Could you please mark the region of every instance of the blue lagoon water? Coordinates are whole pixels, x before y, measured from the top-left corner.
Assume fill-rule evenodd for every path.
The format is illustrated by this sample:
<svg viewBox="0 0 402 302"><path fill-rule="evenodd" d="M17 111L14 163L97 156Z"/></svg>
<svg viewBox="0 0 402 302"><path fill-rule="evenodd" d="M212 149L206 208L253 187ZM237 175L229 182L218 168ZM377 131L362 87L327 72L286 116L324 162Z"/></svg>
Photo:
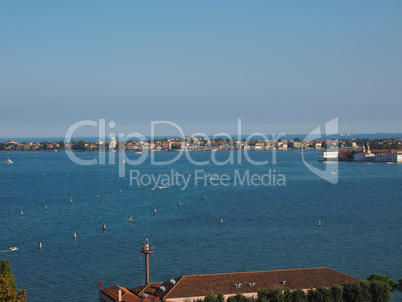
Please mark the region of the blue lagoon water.
<svg viewBox="0 0 402 302"><path fill-rule="evenodd" d="M148 238L157 251L150 256L151 281L163 281L186 274L195 274L317 267L329 267L362 279L373 273L388 275L396 281L402 277L402 207L401 202L402 164L355 163L339 162L339 182L334 185L313 174L302 161L301 151L276 151L276 163L273 162L273 151L248 152L253 160L269 160L268 164L258 166L250 164L242 155L242 163L237 165L238 152L235 164L194 166L184 156L170 165L152 165L150 156L143 164L134 166L126 165L126 177L119 177L118 153L114 164L81 166L71 161L64 152L0 152L0 163L9 157L15 164L0 164L0 259L10 259L19 288L27 288L28 301L98 301L98 280L103 280L105 288L117 284L131 288L144 283L144 259L139 250L144 239ZM192 178L187 188L178 185L158 188L142 185L139 191L136 182L130 187L129 170L137 170L142 175L170 174L172 170ZM286 187L271 182L271 186L233 186L236 168L242 176L247 169L250 175L269 173L286 178ZM195 169L208 173L227 174L232 182L229 186L195 184ZM212 155L222 162L229 158L230 152L190 152L191 157L198 161L210 160ZM317 150L306 150L304 154L308 164L323 170L326 164L317 162ZM174 152L156 152L153 159L166 162L179 154ZM98 153L84 152L75 155L82 159L98 159ZM17 246L19 251L5 252L9 246ZM401 299L401 294L394 292L394 301ZM139 154L128 154L130 158L139 158ZM40 241L43 246L42 250L37 249ZM322 228L316 227L321 218ZM133 223L128 222L129 216L133 217ZM75 231L78 239L72 239ZM218 224L222 218L225 224ZM106 231L101 230L106 223Z"/></svg>

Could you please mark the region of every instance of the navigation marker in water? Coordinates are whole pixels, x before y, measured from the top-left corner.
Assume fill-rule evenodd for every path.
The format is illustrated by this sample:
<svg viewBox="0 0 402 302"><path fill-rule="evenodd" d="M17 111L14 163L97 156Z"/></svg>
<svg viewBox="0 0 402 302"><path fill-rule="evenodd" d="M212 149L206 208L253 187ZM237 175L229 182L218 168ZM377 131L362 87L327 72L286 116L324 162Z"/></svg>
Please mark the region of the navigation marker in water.
<svg viewBox="0 0 402 302"><path fill-rule="evenodd" d="M39 242L38 250L39 248L41 251L42 247L42 244L43 243Z"/></svg>
<svg viewBox="0 0 402 302"><path fill-rule="evenodd" d="M106 229L106 225L104 223L102 229L104 232Z"/></svg>
<svg viewBox="0 0 402 302"><path fill-rule="evenodd" d="M71 196L70 204L73 204L73 201Z"/></svg>
<svg viewBox="0 0 402 302"><path fill-rule="evenodd" d="M220 220L220 225L223 225L223 219Z"/></svg>
<svg viewBox="0 0 402 302"><path fill-rule="evenodd" d="M76 237L76 232L73 233L73 238L76 239L77 235Z"/></svg>
<svg viewBox="0 0 402 302"><path fill-rule="evenodd" d="M132 217L130 215L129 220L129 222L132 223Z"/></svg>
<svg viewBox="0 0 402 302"><path fill-rule="evenodd" d="M154 208L154 214L158 213L157 212L156 208Z"/></svg>
<svg viewBox="0 0 402 302"><path fill-rule="evenodd" d="M321 220L319 220L318 225L318 227L321 227Z"/></svg>

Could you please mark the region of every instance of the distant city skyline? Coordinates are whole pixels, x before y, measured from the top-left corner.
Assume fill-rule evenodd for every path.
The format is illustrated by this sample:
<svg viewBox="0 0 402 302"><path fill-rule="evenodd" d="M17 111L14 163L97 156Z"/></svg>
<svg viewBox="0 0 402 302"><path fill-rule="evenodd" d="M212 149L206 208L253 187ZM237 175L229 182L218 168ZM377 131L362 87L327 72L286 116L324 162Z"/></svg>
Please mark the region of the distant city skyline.
<svg viewBox="0 0 402 302"><path fill-rule="evenodd" d="M235 135L237 131L237 118L242 119L242 134L261 132L266 134L279 133L307 133L335 118L339 118L339 133L398 133L402 131L400 113L402 109L402 1L377 2L355 1L314 2L264 1L244 2L236 1L170 2L94 1L81 2L61 1L19 2L2 2L0 13L0 36L2 43L0 62L1 138L63 137L70 126L79 121L104 119L116 122L116 127L106 132L124 133L137 132L150 136L151 121L165 120L177 123L187 135L197 132L212 134L223 132ZM177 130L164 126L157 131L159 136L177 136ZM77 136L92 137L97 135L97 129L88 127L80 130Z"/></svg>

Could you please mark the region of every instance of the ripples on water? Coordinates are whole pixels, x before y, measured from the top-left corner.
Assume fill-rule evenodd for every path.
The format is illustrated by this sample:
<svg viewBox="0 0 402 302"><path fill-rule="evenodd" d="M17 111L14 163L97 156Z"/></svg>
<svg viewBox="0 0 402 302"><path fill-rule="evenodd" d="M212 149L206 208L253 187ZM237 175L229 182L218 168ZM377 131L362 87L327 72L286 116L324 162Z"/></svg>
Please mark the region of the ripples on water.
<svg viewBox="0 0 402 302"><path fill-rule="evenodd" d="M151 281L163 281L185 274L194 274L298 268L327 266L359 278L367 278L372 272L387 275L396 281L401 278L402 266L400 259L402 247L402 212L400 188L402 183L402 164L357 163L339 163L339 184L333 185L312 174L303 164L300 151L277 151L277 164L272 164L272 151L249 152L254 160L270 160L269 165L253 166L243 160L241 165L213 165L194 167L184 157L169 166L151 166L149 160L140 166L128 166L126 170L137 169L142 173L170 173L172 168L181 173L188 171L193 174L195 169L203 169L207 173L228 174L233 178L235 169L262 174L273 168L286 177L286 187L272 186L263 187L247 186L194 186L194 175L188 188L183 191L177 186L152 190L150 186L130 187L129 178L118 178L118 165L79 166L70 161L63 152L13 153L0 153L0 161L9 157L15 164L0 166L0 251L0 258L10 259L19 288L27 288L28 301L98 301L98 289L97 280L104 280L104 287L119 285L133 287L144 282L143 257L138 251L146 236L158 251L150 256ZM316 167L323 169L325 164L316 161L317 151L305 151L305 157ZM192 152L190 156L199 161L210 158L211 152ZM155 160L172 159L178 153L155 153ZM229 152L213 152L220 161L227 159ZM79 153L79 158L88 159L96 157L94 153ZM13 252L4 251L11 246L17 246L20 250ZM44 249L37 250L40 240ZM129 215L133 217L133 224L128 222ZM73 232L77 232L77 239L73 240ZM316 227L321 218L322 228ZM20 217L21 206L25 216ZM108 228L102 232L103 223ZM395 293L395 300L402 296ZM220 218L225 222L219 226Z"/></svg>

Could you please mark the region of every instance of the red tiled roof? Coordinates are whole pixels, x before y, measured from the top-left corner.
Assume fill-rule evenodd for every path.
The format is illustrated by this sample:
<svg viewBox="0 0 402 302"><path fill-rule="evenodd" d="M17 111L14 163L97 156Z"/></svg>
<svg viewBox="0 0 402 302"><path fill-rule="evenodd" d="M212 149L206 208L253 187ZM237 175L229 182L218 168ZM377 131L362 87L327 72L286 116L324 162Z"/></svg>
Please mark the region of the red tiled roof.
<svg viewBox="0 0 402 302"><path fill-rule="evenodd" d="M120 286L115 285L115 286L107 288L101 291L101 292L109 297L114 301L118 301L118 290L120 289L122 290L122 294L121 298L122 301L133 302L137 302L142 301L142 299L134 294L128 289Z"/></svg>
<svg viewBox="0 0 402 302"><path fill-rule="evenodd" d="M155 294L158 290L161 285L163 285L163 282L154 282L146 285L142 285L135 288L131 289L132 292L140 297L145 298L146 298L146 295L152 296L156 296Z"/></svg>
<svg viewBox="0 0 402 302"><path fill-rule="evenodd" d="M141 298L146 293L150 299L152 295L156 300L161 299L192 297L203 296L209 292L228 294L245 293L256 293L260 288L269 289L276 285L282 286L285 289L306 289L315 288L321 286L329 287L334 284L344 285L345 282L359 280L353 277L329 268L308 268L306 269L297 269L270 271L214 274L182 276L162 283L150 283L146 287L140 286L130 290Z"/></svg>

